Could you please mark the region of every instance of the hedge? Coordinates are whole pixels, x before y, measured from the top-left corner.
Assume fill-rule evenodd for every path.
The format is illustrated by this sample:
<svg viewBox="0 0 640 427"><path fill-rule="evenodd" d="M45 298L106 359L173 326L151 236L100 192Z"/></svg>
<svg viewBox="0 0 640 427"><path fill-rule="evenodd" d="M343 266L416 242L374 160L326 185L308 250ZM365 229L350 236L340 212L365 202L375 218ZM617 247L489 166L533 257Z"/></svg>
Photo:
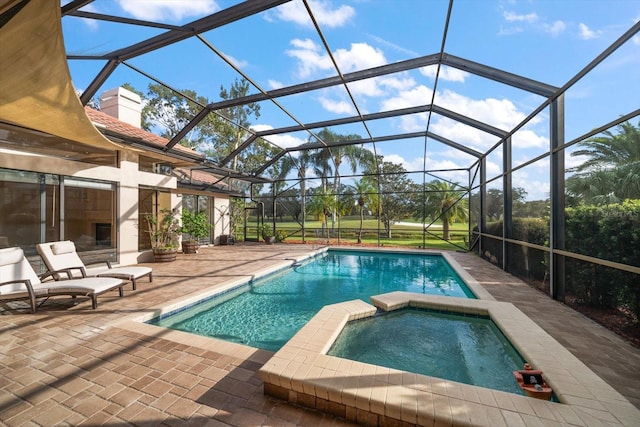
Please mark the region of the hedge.
<svg viewBox="0 0 640 427"><path fill-rule="evenodd" d="M640 200L628 200L622 203L603 206L584 206L569 208L565 210L565 247L567 251L628 265L640 267ZM578 302L595 307L628 309L640 319L640 275L613 268L601 266L567 257L565 266L566 292L577 298ZM507 271L526 280L544 280L548 264L547 252L529 249L519 245L507 245L516 252L511 252L508 260ZM549 243L549 233L548 222L540 219L522 219L514 218L512 238L548 247ZM485 237L482 241L483 256L501 266L503 262L502 241ZM502 237L503 221L498 221L487 225L486 233Z"/></svg>
<svg viewBox="0 0 640 427"><path fill-rule="evenodd" d="M566 247L569 251L619 263L640 267L640 200L627 200L622 203L603 206L584 206L566 209ZM567 262L566 273L566 289L577 297L580 302L597 307L612 308L625 307L640 317L640 277L635 274L616 269L591 264L584 262Z"/></svg>

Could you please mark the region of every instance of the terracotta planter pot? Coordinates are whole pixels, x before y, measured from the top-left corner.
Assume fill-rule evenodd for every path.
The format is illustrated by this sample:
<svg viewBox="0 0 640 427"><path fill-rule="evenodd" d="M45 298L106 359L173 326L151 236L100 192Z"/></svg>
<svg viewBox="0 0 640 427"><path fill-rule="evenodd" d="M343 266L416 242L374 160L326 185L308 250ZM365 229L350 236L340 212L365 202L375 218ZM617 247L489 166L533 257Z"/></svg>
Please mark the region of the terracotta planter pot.
<svg viewBox="0 0 640 427"><path fill-rule="evenodd" d="M157 262L168 262L175 261L176 259L177 254L177 250L173 249L154 249L153 251L154 257L154 261Z"/></svg>
<svg viewBox="0 0 640 427"><path fill-rule="evenodd" d="M185 254L196 254L198 250L198 243L196 242L182 242L182 252Z"/></svg>

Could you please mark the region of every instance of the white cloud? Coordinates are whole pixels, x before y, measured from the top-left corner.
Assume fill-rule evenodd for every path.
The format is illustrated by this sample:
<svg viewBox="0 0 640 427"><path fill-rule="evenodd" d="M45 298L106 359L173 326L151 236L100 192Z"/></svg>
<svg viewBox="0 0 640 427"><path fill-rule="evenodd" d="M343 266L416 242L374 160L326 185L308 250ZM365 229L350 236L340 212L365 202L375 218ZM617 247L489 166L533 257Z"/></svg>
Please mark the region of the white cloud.
<svg viewBox="0 0 640 427"><path fill-rule="evenodd" d="M265 137L268 141L280 147L285 148L289 148L298 146L304 143L304 140L293 136L288 134L280 134L276 135L269 135ZM251 127L251 129L257 132L269 130L273 130L273 126L265 124L257 124Z"/></svg>
<svg viewBox="0 0 640 427"><path fill-rule="evenodd" d="M379 85L377 79L369 79L353 82L348 83L349 91L355 96L362 95L371 97L375 97L384 95L385 93Z"/></svg>
<svg viewBox="0 0 640 427"><path fill-rule="evenodd" d="M292 57L298 60L297 74L299 78L303 79L307 78L319 70L328 70L334 68L327 54L321 53L320 47L311 40L309 39L293 39L290 43L294 48L290 49L285 52L288 56Z"/></svg>
<svg viewBox="0 0 640 427"><path fill-rule="evenodd" d="M565 156L565 167L566 169L570 169L581 165L586 161L590 159L590 157L585 155L579 156L574 156L571 152L567 152Z"/></svg>
<svg viewBox="0 0 640 427"><path fill-rule="evenodd" d="M579 35L581 39L586 40L597 38L603 33L600 31L594 31L590 29L587 25L583 23L579 23Z"/></svg>
<svg viewBox="0 0 640 427"><path fill-rule="evenodd" d="M504 11L503 16L508 25L509 26L501 26L498 35L511 35L523 32L528 29L531 29L547 33L555 37L562 33L566 29L566 25L561 19L551 23L545 22L535 13L521 14L511 11Z"/></svg>
<svg viewBox="0 0 640 427"><path fill-rule="evenodd" d="M340 27L349 22L355 15L355 9L347 5L342 5L333 9L331 2L322 0L311 0L308 2L315 19L321 27L331 28ZM274 10L276 18L283 21L293 22L299 25L308 26L312 26L312 22L308 13L302 2L294 1L281 5ZM268 20L272 15L267 15Z"/></svg>
<svg viewBox="0 0 640 427"><path fill-rule="evenodd" d="M488 160L486 162L486 173L488 178L494 177L502 173L502 166L492 161ZM494 183L496 182L495 180Z"/></svg>
<svg viewBox="0 0 640 427"><path fill-rule="evenodd" d="M547 137L541 136L536 134L531 130L521 129L513 135L512 143L514 147L522 148L541 147L549 147L549 141Z"/></svg>
<svg viewBox="0 0 640 427"><path fill-rule="evenodd" d="M497 35L502 36L507 36L523 32L524 30L522 27L514 26L507 27L501 26L499 31L498 31Z"/></svg>
<svg viewBox="0 0 640 427"><path fill-rule="evenodd" d="M489 98L478 100L473 99L450 90L446 90L436 96L436 104L440 106L506 131L510 130L527 116L518 110L514 104L509 99L501 99Z"/></svg>
<svg viewBox="0 0 640 427"><path fill-rule="evenodd" d="M538 200L546 200L549 196L550 189L548 181L544 181L533 179L526 174L521 172L520 174L515 174L513 177L513 187L519 187L524 189L527 193L525 200L529 201Z"/></svg>
<svg viewBox="0 0 640 427"><path fill-rule="evenodd" d="M89 29L93 31L97 31L99 28L99 23L100 21L94 19L84 18L79 18L82 23ZM89 12L94 12L99 13L99 11L95 6L93 3L89 3L81 8L82 11Z"/></svg>
<svg viewBox="0 0 640 427"><path fill-rule="evenodd" d="M383 155L383 161L397 164L401 164L407 171L414 171L423 169L423 158L418 158L411 160L406 159L402 156L398 154L393 153L391 154L387 154Z"/></svg>
<svg viewBox="0 0 640 427"><path fill-rule="evenodd" d="M326 71L335 69L331 59L322 46L309 39L293 39L290 43L293 48L286 51L287 55L298 60L298 77L303 78L307 78L320 71ZM382 51L371 46L365 43L352 43L349 49L338 49L332 54L342 73L346 73L358 70L366 69L386 64L387 61Z"/></svg>
<svg viewBox="0 0 640 427"><path fill-rule="evenodd" d="M245 67L248 63L247 61L238 59L225 53L221 54L230 62L236 66L236 67L241 68Z"/></svg>
<svg viewBox="0 0 640 427"><path fill-rule="evenodd" d="M526 114L518 109L511 100L494 98L476 99L470 98L450 90L444 90L435 96L435 103L439 106L505 131L509 131L526 118ZM479 151L483 152L498 142L499 138L493 135L435 113L431 118L430 130L436 134ZM382 101L379 110L385 111L428 104L431 100L432 90L424 85L419 85L407 90L399 90L395 96L388 97ZM538 135L534 130L524 129L516 133L514 137L514 144L521 148L538 147L548 147L548 138ZM404 132L413 132L426 130L428 113L398 117L398 127ZM528 125L534 125L539 122L541 118L535 118Z"/></svg>
<svg viewBox="0 0 640 427"><path fill-rule="evenodd" d="M329 55L325 53L322 47L309 39L294 39L289 43L294 47L286 51L287 55L297 60L297 77L301 79L307 79L317 74L323 77L327 74L335 75L334 67ZM349 49L337 49L333 54L341 72L345 74L357 70L366 69L386 64L387 61L382 51L364 43L352 43ZM389 88L407 87L415 83L411 80L407 80L394 77L380 77L349 83L349 89L354 96L361 95L371 97L383 96ZM329 111L342 113L353 112L353 106L344 98L339 101L331 101L327 98L322 98L322 106Z"/></svg>
<svg viewBox="0 0 640 427"><path fill-rule="evenodd" d="M438 116L434 116L429 129L434 133L450 140L469 147L481 152L483 152L490 147L497 143L499 139L495 136L486 133L465 124L446 118Z"/></svg>
<svg viewBox="0 0 640 427"><path fill-rule="evenodd" d="M452 67L446 66L441 66L439 77L446 81L460 82L464 82L469 75L469 73ZM435 78L437 70L436 64L431 66L423 67L419 69L420 73L427 77L431 78Z"/></svg>
<svg viewBox="0 0 640 427"><path fill-rule="evenodd" d="M352 104L348 102L344 101L335 101L324 97L320 97L320 103L324 109L333 113L340 114L353 114L354 108Z"/></svg>
<svg viewBox="0 0 640 427"><path fill-rule="evenodd" d="M117 0L122 9L138 19L154 21L179 21L186 17L208 15L221 9L214 0L167 1L165 0L138 0L134 1L128 0Z"/></svg>
<svg viewBox="0 0 640 427"><path fill-rule="evenodd" d="M538 16L536 13L532 13L521 15L514 13L516 12L505 11L503 14L506 21L509 22L522 22L533 23L538 20Z"/></svg>
<svg viewBox="0 0 640 427"><path fill-rule="evenodd" d="M337 49L333 54L335 60L343 73L347 73L353 71L371 68L387 64L387 61L382 51L371 46L365 43L352 43L349 49Z"/></svg>
<svg viewBox="0 0 640 427"><path fill-rule="evenodd" d="M271 89L279 89L285 86L284 85L282 82L276 80L270 79L268 80L268 84Z"/></svg>
<svg viewBox="0 0 640 427"><path fill-rule="evenodd" d="M399 92L397 96L388 98L382 101L380 110L385 111L428 104L431 102L432 94L432 90L424 85L419 85L407 90L403 90Z"/></svg>
<svg viewBox="0 0 640 427"><path fill-rule="evenodd" d="M377 83L382 87L392 90L398 91L405 90L409 90L415 86L416 84L415 80L409 77L387 76L384 76L376 78Z"/></svg>
<svg viewBox="0 0 640 427"><path fill-rule="evenodd" d="M386 98L381 102L380 111L386 111L428 104L431 102L432 94L432 90L424 85L419 85L407 90L399 91L396 96ZM413 114L408 116L407 115L400 117L400 128L406 132L412 132L425 130L427 114Z"/></svg>
<svg viewBox="0 0 640 427"><path fill-rule="evenodd" d="M544 31L552 35L553 36L557 36L561 33L566 29L566 24L562 21L558 20L550 24L545 23L543 26Z"/></svg>

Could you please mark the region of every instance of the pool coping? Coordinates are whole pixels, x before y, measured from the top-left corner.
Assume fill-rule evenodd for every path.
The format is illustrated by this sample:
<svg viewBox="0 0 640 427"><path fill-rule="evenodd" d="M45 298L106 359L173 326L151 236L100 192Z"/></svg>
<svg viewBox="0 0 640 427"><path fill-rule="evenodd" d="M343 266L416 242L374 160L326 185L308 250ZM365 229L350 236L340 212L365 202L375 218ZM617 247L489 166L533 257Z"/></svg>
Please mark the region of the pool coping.
<svg viewBox="0 0 640 427"><path fill-rule="evenodd" d="M640 425L640 411L512 304L498 301L426 295L406 292L393 292L371 297L373 305L357 300L326 306L289 341L266 362L258 372L264 384L265 393L292 403L328 412L355 422L371 425L394 425L400 421L409 425L496 426L553 424L586 426L615 425ZM487 316L491 318L527 361L537 369L543 370L560 403L541 400L514 394L339 358L326 354L347 321L373 316L378 308L388 311L404 307L425 308Z"/></svg>

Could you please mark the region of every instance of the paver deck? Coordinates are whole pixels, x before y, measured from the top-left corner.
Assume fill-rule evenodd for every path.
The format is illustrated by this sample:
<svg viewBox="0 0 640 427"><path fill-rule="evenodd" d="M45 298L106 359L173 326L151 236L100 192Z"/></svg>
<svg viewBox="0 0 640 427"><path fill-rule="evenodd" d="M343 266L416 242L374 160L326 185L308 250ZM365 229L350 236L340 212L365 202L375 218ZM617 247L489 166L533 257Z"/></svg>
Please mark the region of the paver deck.
<svg viewBox="0 0 640 427"><path fill-rule="evenodd" d="M346 421L318 412L297 407L265 395L256 371L270 358L272 353L198 337L186 340L169 331L145 330L145 325L133 326L127 318L153 312L169 303L226 283L253 277L257 272L287 263L311 250L313 245L244 245L205 247L196 255L180 255L175 263L148 265L154 268L154 282L139 281L137 291L127 290L124 298L119 298L116 292L102 296L97 310L92 310L90 301L81 299L74 305L70 299L61 297L45 303L34 316L27 309L9 311L0 306L0 424L10 426L59 425L159 425L258 426L262 425L337 426L354 425ZM593 322L471 254L452 253L456 260L499 301L512 302L597 374L636 406L640 408L640 350Z"/></svg>

